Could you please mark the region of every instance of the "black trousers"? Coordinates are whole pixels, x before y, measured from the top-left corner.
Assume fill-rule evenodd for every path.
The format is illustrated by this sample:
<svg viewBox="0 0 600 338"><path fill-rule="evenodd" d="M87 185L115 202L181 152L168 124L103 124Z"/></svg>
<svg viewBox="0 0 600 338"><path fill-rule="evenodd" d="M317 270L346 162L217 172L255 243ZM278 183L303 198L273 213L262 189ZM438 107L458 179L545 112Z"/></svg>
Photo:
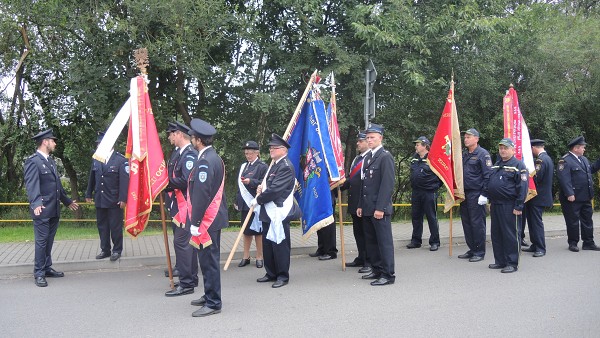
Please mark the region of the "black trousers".
<svg viewBox="0 0 600 338"><path fill-rule="evenodd" d="M359 217L355 214L351 214L353 222L353 233L356 241L358 252L358 257L354 259L356 263L365 266L371 266L368 257L366 247L366 243L364 226L362 217Z"/></svg>
<svg viewBox="0 0 600 338"><path fill-rule="evenodd" d="M545 207L533 205L530 203L526 203L525 206L524 212L527 226L529 227L529 234L531 242L531 248L537 252L546 252L545 237L543 220L542 218ZM521 229L521 233L524 235L524 224ZM525 236L520 236L522 238Z"/></svg>
<svg viewBox="0 0 600 338"><path fill-rule="evenodd" d="M412 235L411 242L420 245L422 244L423 225L423 217L426 216L430 232L429 243L431 245L435 244L440 245L439 230L439 226L436 213L437 208L436 203L436 192L434 191L420 190L416 189L412 191L411 202L412 206L411 210L413 230Z"/></svg>
<svg viewBox="0 0 600 338"><path fill-rule="evenodd" d="M289 281L290 256L291 252L290 224L289 222L283 222L284 233L286 238L281 243L277 244L267 238L267 234L270 227L270 222L263 222L263 247L264 265L266 272L266 274L269 278L284 281Z"/></svg>
<svg viewBox="0 0 600 338"><path fill-rule="evenodd" d="M335 222L322 228L317 231L318 241L318 247L317 251L323 255L327 254L333 257L337 257L337 253L338 251L336 247L336 226Z"/></svg>
<svg viewBox="0 0 600 338"><path fill-rule="evenodd" d="M491 204L491 235L493 251L496 264L518 267L520 247L520 239L519 223L517 220L517 216L513 214L514 204Z"/></svg>
<svg viewBox="0 0 600 338"><path fill-rule="evenodd" d="M198 250L198 261L203 277L204 294L206 301L206 306L212 309L221 309L222 305L221 296L220 261L220 244L221 230L211 231L210 227L208 232L212 240L212 244L205 248Z"/></svg>
<svg viewBox="0 0 600 338"><path fill-rule="evenodd" d="M485 257L486 245L485 241L486 237L486 215L485 206L477 203L480 195L480 191L465 191L465 200L460 205L460 214L466 243L469 248L468 252L475 256Z"/></svg>
<svg viewBox="0 0 600 338"><path fill-rule="evenodd" d="M102 252L111 253L111 239L112 241L112 253L121 253L123 248L123 210L119 208L96 208L97 224L100 240L100 247Z"/></svg>
<svg viewBox="0 0 600 338"><path fill-rule="evenodd" d="M187 228L186 229L175 226L174 229L174 237L173 241L177 265L176 265L179 272L179 282L181 286L186 288L198 286L198 268L197 249L188 243L191 238L191 234Z"/></svg>
<svg viewBox="0 0 600 338"><path fill-rule="evenodd" d="M374 273L379 274L383 277L391 280L395 280L395 271L393 239L391 227L391 219L389 215L384 215L383 219L377 219L372 216L363 216L363 219L365 230L367 254L371 263Z"/></svg>
<svg viewBox="0 0 600 338"><path fill-rule="evenodd" d="M53 218L33 219L34 229L35 248L34 273L34 277L44 277L46 272L51 268L52 262L51 253L55 235L57 231L59 221L59 217L51 217Z"/></svg>
<svg viewBox="0 0 600 338"><path fill-rule="evenodd" d="M594 244L593 231L593 222L592 218L593 212L591 201L581 202L576 201L574 202L569 202L561 193L560 202L566 225L569 245L577 245L580 239L580 227L581 229L581 238L584 246Z"/></svg>

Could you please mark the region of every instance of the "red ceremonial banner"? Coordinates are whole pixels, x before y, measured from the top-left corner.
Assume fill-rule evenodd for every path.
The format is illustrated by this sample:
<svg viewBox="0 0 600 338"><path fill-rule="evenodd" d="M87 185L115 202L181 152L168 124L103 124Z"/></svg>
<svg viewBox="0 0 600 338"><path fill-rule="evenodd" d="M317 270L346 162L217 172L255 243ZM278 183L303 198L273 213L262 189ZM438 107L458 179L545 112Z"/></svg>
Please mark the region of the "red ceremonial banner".
<svg viewBox="0 0 600 338"><path fill-rule="evenodd" d="M335 157L339 175L339 180L330 182L330 189L334 189L345 181L344 153L341 142L338 123L337 116L337 109L335 89L335 84L332 84L331 98L328 111L328 128L334 155ZM331 76L333 82L333 72Z"/></svg>

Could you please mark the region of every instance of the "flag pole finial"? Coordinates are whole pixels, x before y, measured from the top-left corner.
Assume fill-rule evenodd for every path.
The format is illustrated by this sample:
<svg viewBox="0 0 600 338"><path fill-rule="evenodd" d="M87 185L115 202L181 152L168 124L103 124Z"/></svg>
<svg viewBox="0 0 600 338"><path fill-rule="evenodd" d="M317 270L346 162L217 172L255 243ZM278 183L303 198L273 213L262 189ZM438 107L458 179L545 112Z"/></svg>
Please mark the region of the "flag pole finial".
<svg viewBox="0 0 600 338"><path fill-rule="evenodd" d="M148 52L146 48L142 48L134 50L134 56L137 67L138 67L143 75L147 75L147 68L149 64Z"/></svg>
<svg viewBox="0 0 600 338"><path fill-rule="evenodd" d="M510 83L509 86L509 88L514 88L514 84L512 83Z"/></svg>

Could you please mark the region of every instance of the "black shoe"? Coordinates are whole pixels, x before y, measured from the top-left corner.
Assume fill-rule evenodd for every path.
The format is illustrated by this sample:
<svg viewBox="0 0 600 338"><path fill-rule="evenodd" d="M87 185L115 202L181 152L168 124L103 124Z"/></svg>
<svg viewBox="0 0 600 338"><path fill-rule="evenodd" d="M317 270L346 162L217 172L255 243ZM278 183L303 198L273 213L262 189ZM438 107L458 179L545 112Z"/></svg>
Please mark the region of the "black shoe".
<svg viewBox="0 0 600 338"><path fill-rule="evenodd" d="M365 266L358 270L358 273L363 273L365 274L372 273L372 268L369 266Z"/></svg>
<svg viewBox="0 0 600 338"><path fill-rule="evenodd" d="M582 246L582 250L587 250L600 251L600 246L599 248L596 244L592 244L590 245L584 245Z"/></svg>
<svg viewBox="0 0 600 338"><path fill-rule="evenodd" d="M117 260L121 257L121 253L112 253L112 255L110 257L110 261L114 261L113 262Z"/></svg>
<svg viewBox="0 0 600 338"><path fill-rule="evenodd" d="M579 252L579 249L577 245L575 244L571 244L568 249L573 252Z"/></svg>
<svg viewBox="0 0 600 338"><path fill-rule="evenodd" d="M221 311L221 309L213 309L206 306L203 306L203 307L193 312L192 315L194 317L202 317L220 313Z"/></svg>
<svg viewBox="0 0 600 338"><path fill-rule="evenodd" d="M522 248L521 251L524 252L536 252L534 248L533 247L533 246L526 248Z"/></svg>
<svg viewBox="0 0 600 338"><path fill-rule="evenodd" d="M394 284L395 281L391 279L388 279L384 277L382 277L372 282L371 281L370 285L375 286L381 286L385 285Z"/></svg>
<svg viewBox="0 0 600 338"><path fill-rule="evenodd" d="M263 260L258 260L257 258L256 263L256 267L259 268L263 268L264 264Z"/></svg>
<svg viewBox="0 0 600 338"><path fill-rule="evenodd" d="M317 258L322 261L327 260L336 259L337 257L338 256L333 256L329 254L324 254L326 255L322 255Z"/></svg>
<svg viewBox="0 0 600 338"><path fill-rule="evenodd" d="M421 244L411 242L407 245L405 246L409 249L420 248L421 246Z"/></svg>
<svg viewBox="0 0 600 338"><path fill-rule="evenodd" d="M355 260L351 262L346 262L345 265L347 267L357 267L361 266L362 267L364 263L363 263L360 261Z"/></svg>
<svg viewBox="0 0 600 338"><path fill-rule="evenodd" d="M365 279L379 279L381 276L381 274L379 273L372 272L366 275L364 275L360 278Z"/></svg>
<svg viewBox="0 0 600 338"><path fill-rule="evenodd" d="M320 253L322 252L317 251L314 253L309 254L310 257L318 257L324 254Z"/></svg>
<svg viewBox="0 0 600 338"><path fill-rule="evenodd" d="M511 266L507 266L501 270L501 273L512 273L517 271L518 269L517 267Z"/></svg>
<svg viewBox="0 0 600 338"><path fill-rule="evenodd" d="M257 279L257 282L262 283L267 282L271 282L276 280L276 278L272 278L267 275L266 275L262 277Z"/></svg>
<svg viewBox="0 0 600 338"><path fill-rule="evenodd" d="M464 254L462 254L458 256L457 257L461 259L469 259L473 257L473 254L472 254L468 252Z"/></svg>
<svg viewBox="0 0 600 338"><path fill-rule="evenodd" d="M180 285L176 288L174 289L166 292L165 295L167 297L173 297L185 295L194 293L194 288L191 287L185 288Z"/></svg>
<svg viewBox="0 0 600 338"><path fill-rule="evenodd" d="M175 277L179 277L179 273L178 269L174 269L173 271L172 269L172 276ZM164 272L165 277L169 277L169 274L168 269L165 269Z"/></svg>
<svg viewBox="0 0 600 338"><path fill-rule="evenodd" d="M46 277L41 276L39 277L37 277L33 280L35 280L35 285L39 287L46 287L48 284L45 278Z"/></svg>
<svg viewBox="0 0 600 338"><path fill-rule="evenodd" d="M502 269L506 267L506 265L504 265L493 263L495 264L489 264L488 267L490 269Z"/></svg>
<svg viewBox="0 0 600 338"><path fill-rule="evenodd" d="M529 247L529 245L523 238L521 241L521 246L524 247Z"/></svg>
<svg viewBox="0 0 600 338"><path fill-rule="evenodd" d="M201 298L194 300L193 300L189 303L194 306L204 306L206 304L206 300L205 296L202 296Z"/></svg>
<svg viewBox="0 0 600 338"><path fill-rule="evenodd" d="M240 264L239 262L238 267L243 267L250 264L250 258L246 259L241 259Z"/></svg>
<svg viewBox="0 0 600 338"><path fill-rule="evenodd" d="M545 256L545 252L537 251L533 254L533 257L541 257Z"/></svg>
<svg viewBox="0 0 600 338"><path fill-rule="evenodd" d="M469 260L469 262L478 262L483 260L485 258L482 256L472 256Z"/></svg>
<svg viewBox="0 0 600 338"><path fill-rule="evenodd" d="M64 277L64 273L62 272L57 271L52 268L51 268L45 272L45 277L50 277L55 278Z"/></svg>
<svg viewBox="0 0 600 338"><path fill-rule="evenodd" d="M103 259L111 256L110 252L106 252L102 251L102 252L98 254L95 258L99 260L99 259Z"/></svg>
<svg viewBox="0 0 600 338"><path fill-rule="evenodd" d="M437 244L432 244L430 247L430 251L437 251L439 249L439 245Z"/></svg>
<svg viewBox="0 0 600 338"><path fill-rule="evenodd" d="M278 280L276 281L272 284L272 288L279 288L284 286L288 284L288 281Z"/></svg>

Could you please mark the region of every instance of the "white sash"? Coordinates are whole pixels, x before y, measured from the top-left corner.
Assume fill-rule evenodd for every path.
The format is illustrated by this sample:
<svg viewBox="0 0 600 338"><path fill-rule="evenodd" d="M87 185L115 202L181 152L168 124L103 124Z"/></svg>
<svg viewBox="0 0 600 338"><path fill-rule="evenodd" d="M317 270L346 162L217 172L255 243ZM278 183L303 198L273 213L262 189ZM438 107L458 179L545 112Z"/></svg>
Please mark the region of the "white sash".
<svg viewBox="0 0 600 338"><path fill-rule="evenodd" d="M241 178L242 173L245 165L248 165L248 162L247 162L241 166L238 177L238 185L240 193L245 202L248 207L250 207L250 203L254 198L251 193L247 190L246 185L242 183ZM256 232L262 232L262 224L259 219L260 210L261 206L257 204L254 209L254 217L252 222L249 227L252 230Z"/></svg>
<svg viewBox="0 0 600 338"><path fill-rule="evenodd" d="M271 220L270 226L266 238L278 244L282 242L286 238L282 223L292 209L293 205L294 198L293 197L294 189L292 189L289 195L283 203L283 207L277 207L273 201L264 204L265 211ZM262 184L263 188L263 192L267 190L266 185L266 181ZM295 178L294 188L297 182Z"/></svg>

